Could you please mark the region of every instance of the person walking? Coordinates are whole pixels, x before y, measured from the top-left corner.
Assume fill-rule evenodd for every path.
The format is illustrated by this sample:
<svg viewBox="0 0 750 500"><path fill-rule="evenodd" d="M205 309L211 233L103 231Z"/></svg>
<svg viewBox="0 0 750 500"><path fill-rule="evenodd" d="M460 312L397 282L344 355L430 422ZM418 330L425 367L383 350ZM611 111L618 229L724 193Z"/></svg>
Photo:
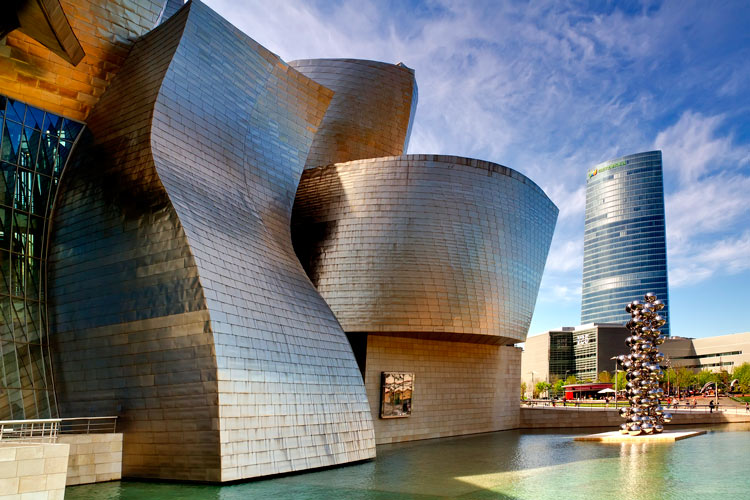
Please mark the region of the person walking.
<svg viewBox="0 0 750 500"><path fill-rule="evenodd" d="M750 402L746 402L745 408L746 412L746 413L750 413Z"/></svg>
<svg viewBox="0 0 750 500"><path fill-rule="evenodd" d="M714 409L714 401L712 400L710 400L709 405L710 413L712 413Z"/></svg>

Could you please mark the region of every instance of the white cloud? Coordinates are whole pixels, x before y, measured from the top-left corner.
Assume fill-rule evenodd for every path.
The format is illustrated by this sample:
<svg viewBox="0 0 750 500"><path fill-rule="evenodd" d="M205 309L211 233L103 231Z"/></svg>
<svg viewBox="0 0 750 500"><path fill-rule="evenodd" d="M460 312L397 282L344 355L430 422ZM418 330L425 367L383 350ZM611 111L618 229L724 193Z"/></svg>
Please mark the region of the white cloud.
<svg viewBox="0 0 750 500"><path fill-rule="evenodd" d="M736 274L750 269L750 230L738 236L714 240L708 240L692 244L676 258L676 262L670 264L670 286L695 285L717 274Z"/></svg>
<svg viewBox="0 0 750 500"><path fill-rule="evenodd" d="M663 150L665 168L675 172L682 184L693 183L708 173L721 169L732 170L748 165L750 161L750 146L738 147L733 144L733 139L731 135L717 136L717 130L725 120L724 115L706 116L690 111L685 111L676 124L662 131L657 136L653 147Z"/></svg>

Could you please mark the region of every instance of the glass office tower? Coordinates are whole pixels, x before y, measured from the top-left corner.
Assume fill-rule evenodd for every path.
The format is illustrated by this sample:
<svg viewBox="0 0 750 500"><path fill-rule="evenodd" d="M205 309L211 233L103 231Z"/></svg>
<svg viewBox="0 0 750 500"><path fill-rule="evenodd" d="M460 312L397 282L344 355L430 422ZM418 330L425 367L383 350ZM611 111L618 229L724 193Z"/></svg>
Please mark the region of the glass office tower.
<svg viewBox="0 0 750 500"><path fill-rule="evenodd" d="M632 300L641 299L646 292L654 292L666 305L660 314L668 319L668 287L664 205L661 151L650 151L626 156L597 165L587 174L581 323L626 323L631 315L625 312L625 305ZM662 330L664 334L669 335L668 323Z"/></svg>

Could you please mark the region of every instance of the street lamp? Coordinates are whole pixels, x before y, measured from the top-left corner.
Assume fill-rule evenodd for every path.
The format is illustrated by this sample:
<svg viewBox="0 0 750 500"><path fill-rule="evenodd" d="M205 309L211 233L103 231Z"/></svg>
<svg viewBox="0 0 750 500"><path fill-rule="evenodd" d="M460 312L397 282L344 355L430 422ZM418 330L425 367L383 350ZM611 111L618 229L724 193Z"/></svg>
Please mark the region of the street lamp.
<svg viewBox="0 0 750 500"><path fill-rule="evenodd" d="M616 361L615 362L615 409L617 409L618 405L618 379L619 369L618 371L619 364L619 360L617 356L615 356L609 359Z"/></svg>

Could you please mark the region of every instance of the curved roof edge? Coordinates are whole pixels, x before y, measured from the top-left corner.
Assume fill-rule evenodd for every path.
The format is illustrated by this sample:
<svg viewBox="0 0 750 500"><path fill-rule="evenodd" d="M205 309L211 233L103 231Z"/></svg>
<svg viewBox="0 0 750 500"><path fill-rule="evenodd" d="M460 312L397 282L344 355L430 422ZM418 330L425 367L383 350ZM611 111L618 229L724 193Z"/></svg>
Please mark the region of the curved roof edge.
<svg viewBox="0 0 750 500"><path fill-rule="evenodd" d="M545 197L554 207L559 213L559 209L555 204L541 187L528 177L518 171L506 166L488 161L473 158L450 155L410 154L405 155L371 158L333 164L325 165L307 169L309 171L313 171L317 169L324 169L336 166L343 166L354 165L379 161L427 161L469 166L482 170L510 177L529 186Z"/></svg>
<svg viewBox="0 0 750 500"><path fill-rule="evenodd" d="M361 64L371 66L380 66L384 68L397 68L408 71L413 75L415 74L415 70L409 67L402 62L394 63L390 63L381 61L362 59L338 58L315 58L311 59L300 59L287 62L292 67L304 65L305 63L332 62L352 64Z"/></svg>

